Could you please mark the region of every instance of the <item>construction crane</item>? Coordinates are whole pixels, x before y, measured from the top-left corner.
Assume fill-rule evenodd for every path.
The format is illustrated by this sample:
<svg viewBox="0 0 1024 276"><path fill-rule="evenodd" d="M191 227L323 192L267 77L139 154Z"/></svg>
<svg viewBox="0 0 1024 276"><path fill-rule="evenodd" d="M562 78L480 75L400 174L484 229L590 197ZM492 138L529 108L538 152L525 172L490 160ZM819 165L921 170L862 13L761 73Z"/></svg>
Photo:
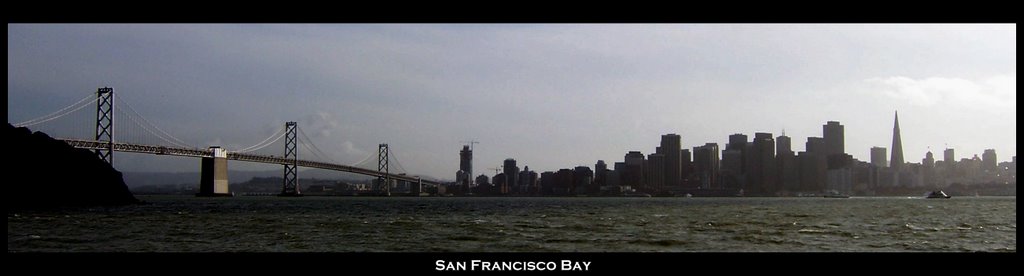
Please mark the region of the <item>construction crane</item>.
<svg viewBox="0 0 1024 276"><path fill-rule="evenodd" d="M480 143L476 141L471 139L472 140L466 141L461 141L459 142L469 144L471 152L473 149L473 145L478 143Z"/></svg>
<svg viewBox="0 0 1024 276"><path fill-rule="evenodd" d="M500 165L497 167L491 168L487 168L495 171L495 175L499 174L503 168L504 167Z"/></svg>

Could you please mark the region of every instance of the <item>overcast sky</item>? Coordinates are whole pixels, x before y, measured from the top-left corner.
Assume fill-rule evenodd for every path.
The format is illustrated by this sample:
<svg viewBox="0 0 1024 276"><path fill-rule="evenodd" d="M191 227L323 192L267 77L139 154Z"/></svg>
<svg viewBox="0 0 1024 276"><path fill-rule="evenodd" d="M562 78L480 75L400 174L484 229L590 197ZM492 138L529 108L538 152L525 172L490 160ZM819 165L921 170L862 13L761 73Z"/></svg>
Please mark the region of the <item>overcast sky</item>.
<svg viewBox="0 0 1024 276"><path fill-rule="evenodd" d="M107 86L148 120L187 143L200 146L221 145L231 149L254 145L288 121L296 121L318 146L339 163L353 163L376 151L377 144L387 142L408 172L453 180L458 169L458 153L464 140L475 139L475 173L480 175L509 157L538 171L621 161L627 151L653 152L663 133L681 134L684 149L714 141L724 148L729 134L763 132L792 136L794 150L803 151L807 136L821 136L825 121L835 120L845 125L845 150L856 158L868 161L870 146L891 147L894 110L899 112L905 160L918 163L929 149L941 160L943 147L955 148L958 160L994 148L1001 163L1016 155L1016 25L817 25L629 24L625 25L519 24L480 25L400 24L368 25L118 25L8 24L8 122L17 123L51 113ZM121 171L198 171L199 160L118 153L114 163ZM276 166L231 162L231 169L280 169Z"/></svg>

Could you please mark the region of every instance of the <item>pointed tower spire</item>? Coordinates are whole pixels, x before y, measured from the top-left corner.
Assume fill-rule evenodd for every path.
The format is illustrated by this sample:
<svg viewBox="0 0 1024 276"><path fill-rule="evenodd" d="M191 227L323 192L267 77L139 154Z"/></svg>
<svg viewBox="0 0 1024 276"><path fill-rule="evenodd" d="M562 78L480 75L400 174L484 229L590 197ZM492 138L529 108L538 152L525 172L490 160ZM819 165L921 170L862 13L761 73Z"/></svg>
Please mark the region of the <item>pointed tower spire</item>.
<svg viewBox="0 0 1024 276"><path fill-rule="evenodd" d="M891 156L890 160L893 171L898 172L901 168L904 163L902 144L899 125L898 118L898 110L895 114L893 133L892 147Z"/></svg>

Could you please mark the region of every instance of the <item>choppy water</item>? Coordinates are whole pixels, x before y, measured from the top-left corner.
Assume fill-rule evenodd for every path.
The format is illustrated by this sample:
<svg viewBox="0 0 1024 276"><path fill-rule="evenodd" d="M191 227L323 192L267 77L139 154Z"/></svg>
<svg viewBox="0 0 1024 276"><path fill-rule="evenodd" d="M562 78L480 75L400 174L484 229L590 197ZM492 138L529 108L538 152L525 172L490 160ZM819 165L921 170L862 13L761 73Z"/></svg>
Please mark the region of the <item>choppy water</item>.
<svg viewBox="0 0 1024 276"><path fill-rule="evenodd" d="M818 198L420 198L324 197L285 198L269 197L201 198L185 196L139 196L152 204L126 207L8 213L8 252L43 251L214 252L231 251L262 252L363 252L367 251L432 252L450 251L471 252L511 251L516 252L582 251L589 252L706 251L722 252L915 251L1016 251L1016 197L964 197L948 199L899 198L895 197L834 199Z"/></svg>

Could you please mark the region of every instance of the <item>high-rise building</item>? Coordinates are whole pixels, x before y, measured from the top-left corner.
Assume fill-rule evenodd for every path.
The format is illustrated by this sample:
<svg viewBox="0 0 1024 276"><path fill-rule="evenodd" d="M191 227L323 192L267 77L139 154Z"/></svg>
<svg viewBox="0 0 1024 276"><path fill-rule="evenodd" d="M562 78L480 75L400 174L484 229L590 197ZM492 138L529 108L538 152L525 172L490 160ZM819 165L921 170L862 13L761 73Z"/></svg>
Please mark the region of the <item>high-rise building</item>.
<svg viewBox="0 0 1024 276"><path fill-rule="evenodd" d="M583 195L584 194L588 194L595 191L591 191L592 186L591 186L594 174L592 170L587 166L578 166L574 168L572 176L573 176L573 185L574 189L573 194Z"/></svg>
<svg viewBox="0 0 1024 276"><path fill-rule="evenodd" d="M665 188L666 180L666 155L655 153L648 155L648 163L647 184L646 188L650 191L659 191Z"/></svg>
<svg viewBox="0 0 1024 276"><path fill-rule="evenodd" d="M799 190L799 174L797 170L796 156L795 155L791 148L791 138L784 134L776 138L776 152L777 180L776 184L781 191L792 192Z"/></svg>
<svg viewBox="0 0 1024 276"><path fill-rule="evenodd" d="M684 188L691 189L696 188L694 184L688 182L693 170L692 156L690 149L680 149L681 157L681 167L680 174L682 179L680 183Z"/></svg>
<svg viewBox="0 0 1024 276"><path fill-rule="evenodd" d="M836 121L828 121L826 125L823 125L823 137L825 145L825 155L845 154L844 137L844 126Z"/></svg>
<svg viewBox="0 0 1024 276"><path fill-rule="evenodd" d="M518 179L519 173L519 168L516 164L516 160L512 158L508 158L504 160L503 166L503 170L505 179L505 183L509 186L509 192L517 192L519 183Z"/></svg>
<svg viewBox="0 0 1024 276"><path fill-rule="evenodd" d="M573 195L576 187L573 187L573 181L574 171L570 169L561 169L554 174L554 189L553 194L565 196L566 195Z"/></svg>
<svg viewBox="0 0 1024 276"><path fill-rule="evenodd" d="M797 156L797 161L799 165L800 191L804 192L819 193L824 191L827 180L826 176L827 168L827 162L824 153L805 151L799 153Z"/></svg>
<svg viewBox="0 0 1024 276"><path fill-rule="evenodd" d="M733 150L738 152L739 160L737 160L739 167L735 168L730 168L729 170L738 175L742 175L745 171L745 163L746 151L748 147L747 135L737 133L729 136L729 142L726 146L725 151ZM726 158L723 151L722 158L724 162ZM727 169L726 168L723 163L723 170Z"/></svg>
<svg viewBox="0 0 1024 276"><path fill-rule="evenodd" d="M870 150L870 164L871 164L878 168L887 167L888 165L886 153L887 149L884 147L872 147Z"/></svg>
<svg viewBox="0 0 1024 276"><path fill-rule="evenodd" d="M594 181L599 187L605 185L607 177L607 171L608 171L606 163L602 160L598 160L595 165L594 174L595 172Z"/></svg>
<svg viewBox="0 0 1024 276"><path fill-rule="evenodd" d="M934 167L935 163L935 160L932 152L928 150L924 159L922 159L922 163L923 167L929 168Z"/></svg>
<svg viewBox="0 0 1024 276"><path fill-rule="evenodd" d="M776 141L776 154L781 154L785 152L789 152L792 153L791 144L791 138L787 136L783 133L783 134L777 137L775 141Z"/></svg>
<svg viewBox="0 0 1024 276"><path fill-rule="evenodd" d="M925 157L922 161L921 171L923 183L927 185L935 185L935 160L932 152L928 151Z"/></svg>
<svg viewBox="0 0 1024 276"><path fill-rule="evenodd" d="M805 151L812 153L819 153L823 155L827 155L825 150L826 145L824 139L820 137L808 137L805 146Z"/></svg>
<svg viewBox="0 0 1024 276"><path fill-rule="evenodd" d="M737 133L729 136L729 142L726 147L726 150L733 149L740 150L744 149L747 142L748 137L743 134Z"/></svg>
<svg viewBox="0 0 1024 276"><path fill-rule="evenodd" d="M747 179L747 184L752 192L756 194L767 195L773 195L780 190L776 185L776 178L777 174L776 170L775 143L771 133L755 133L755 137L752 144L751 156L748 168Z"/></svg>
<svg viewBox="0 0 1024 276"><path fill-rule="evenodd" d="M613 166L612 172L615 174L609 174L606 181L606 185L613 186L625 186L628 184L624 184L624 176L627 169L625 162L615 162Z"/></svg>
<svg viewBox="0 0 1024 276"><path fill-rule="evenodd" d="M635 188L642 187L645 178L644 173L645 156L640 151L629 151L624 158L626 168L623 175L622 174L623 185Z"/></svg>
<svg viewBox="0 0 1024 276"><path fill-rule="evenodd" d="M473 155L472 151L468 145L464 145L460 153L460 164L459 169L467 173L471 178L473 174L472 167L472 155Z"/></svg>
<svg viewBox="0 0 1024 276"><path fill-rule="evenodd" d="M505 195L509 194L509 186L507 182L508 178L506 177L504 173L498 173L492 178L495 188L494 192L501 195Z"/></svg>
<svg viewBox="0 0 1024 276"><path fill-rule="evenodd" d="M995 172L997 169L997 157L994 149L985 149L982 156L982 165L981 167L982 171Z"/></svg>
<svg viewBox="0 0 1024 276"><path fill-rule="evenodd" d="M700 178L700 188L705 189L717 189L721 188L717 180L719 173L719 147L717 143L706 143L704 146L693 147L695 174Z"/></svg>
<svg viewBox="0 0 1024 276"><path fill-rule="evenodd" d="M681 137L675 133L662 135L660 148L665 158L664 162L663 177L664 177L663 186L670 187L678 187L682 178L681 173Z"/></svg>
<svg viewBox="0 0 1024 276"><path fill-rule="evenodd" d="M540 180L541 194L546 195L552 195L556 194L556 185L555 172L549 171L541 173Z"/></svg>
<svg viewBox="0 0 1024 276"><path fill-rule="evenodd" d="M904 159L899 125L898 120L898 112L896 112L894 118L894 123L892 141L892 154L890 159L891 163L890 166L893 172L900 172L905 162Z"/></svg>
<svg viewBox="0 0 1024 276"><path fill-rule="evenodd" d="M721 171L725 174L736 176L742 175L743 169L743 151L735 149L727 149L722 151L721 160Z"/></svg>
<svg viewBox="0 0 1024 276"><path fill-rule="evenodd" d="M956 168L956 164L955 153L953 148L948 148L944 150L943 163L947 175L954 175Z"/></svg>
<svg viewBox="0 0 1024 276"><path fill-rule="evenodd" d="M525 166L523 170L519 172L518 181L518 193L523 194L534 194L538 192L537 173L529 170L529 166Z"/></svg>

